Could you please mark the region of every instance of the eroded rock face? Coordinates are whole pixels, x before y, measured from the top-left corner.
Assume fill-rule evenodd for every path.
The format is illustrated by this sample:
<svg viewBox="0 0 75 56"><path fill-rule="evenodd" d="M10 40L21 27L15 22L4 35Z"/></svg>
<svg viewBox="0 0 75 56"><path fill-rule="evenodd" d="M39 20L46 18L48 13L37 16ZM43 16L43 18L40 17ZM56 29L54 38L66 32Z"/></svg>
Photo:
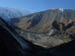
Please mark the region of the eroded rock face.
<svg viewBox="0 0 75 56"><path fill-rule="evenodd" d="M68 9L64 9L62 13L59 9L54 9L56 10L49 10L41 12L35 13L32 14L21 18L22 19L18 20L20 21L14 24L13 25L16 31L22 36L26 39L37 45L47 48L49 48L57 46L64 43L67 43L73 40L75 36L75 10ZM37 19L38 17L38 21Z"/></svg>
<svg viewBox="0 0 75 56"><path fill-rule="evenodd" d="M32 44L31 42L24 39L16 33L14 29L10 26L1 18L0 19L0 56L53 56L48 50L42 47ZM42 55L42 53L43 53L43 54Z"/></svg>

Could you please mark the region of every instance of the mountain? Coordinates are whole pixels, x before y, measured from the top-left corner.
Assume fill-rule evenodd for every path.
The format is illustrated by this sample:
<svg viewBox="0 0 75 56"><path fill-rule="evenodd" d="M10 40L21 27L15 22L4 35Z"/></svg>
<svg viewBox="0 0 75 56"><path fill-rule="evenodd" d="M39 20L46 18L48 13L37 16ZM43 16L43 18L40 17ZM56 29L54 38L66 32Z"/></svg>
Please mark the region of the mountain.
<svg viewBox="0 0 75 56"><path fill-rule="evenodd" d="M35 45L29 41L24 39L24 38L17 34L15 30L4 20L2 20L4 19L0 17L0 56L50 56L48 55L53 56L50 52L49 54L49 50L48 52L47 49L44 48L39 46ZM45 54L42 54L43 53Z"/></svg>
<svg viewBox="0 0 75 56"><path fill-rule="evenodd" d="M70 20L66 21L67 20L62 21L62 23L59 21L53 20L52 26L54 27L50 29L50 33L53 31L54 31L53 34L49 35L48 35L49 33L44 33L42 32L40 33L28 31L23 31L25 30L21 31L23 30L17 27L19 26L12 27L12 25L10 25L4 20L2 20L4 19L0 17L0 56L75 56L75 37L74 39L75 35L74 33L75 31L75 27L74 29L75 24L74 21ZM62 28L63 30L64 28L68 29L68 28L72 31L67 33L60 31L61 28ZM60 28L59 29L59 25L63 25L64 26ZM37 23L39 21L38 19ZM23 36L25 37L22 37Z"/></svg>
<svg viewBox="0 0 75 56"><path fill-rule="evenodd" d="M31 13L31 12L23 9L17 8L12 8L4 7L0 7L0 17L1 17L8 22L12 19L14 18L19 18L19 17L27 15ZM17 19L15 19L15 20L16 20Z"/></svg>
<svg viewBox="0 0 75 56"><path fill-rule="evenodd" d="M26 39L37 45L47 48L49 48L57 46L61 44L67 43L73 40L74 40L75 34L75 10L69 9L62 9L64 10L58 9L52 9L44 11L31 14L26 16L20 17L20 20L19 20L13 24L12 25L18 34L22 36Z"/></svg>

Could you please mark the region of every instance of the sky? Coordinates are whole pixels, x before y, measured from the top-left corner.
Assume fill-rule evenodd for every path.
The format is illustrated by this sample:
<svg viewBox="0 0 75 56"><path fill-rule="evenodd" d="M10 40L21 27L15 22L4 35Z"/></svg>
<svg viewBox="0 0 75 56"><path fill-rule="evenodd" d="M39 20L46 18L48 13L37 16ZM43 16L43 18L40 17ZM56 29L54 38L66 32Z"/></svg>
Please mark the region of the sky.
<svg viewBox="0 0 75 56"><path fill-rule="evenodd" d="M64 8L71 9L75 9L75 0L0 0L0 7L4 7L13 8L18 8L19 9L20 8L31 11L32 12L37 12L50 9L59 8Z"/></svg>

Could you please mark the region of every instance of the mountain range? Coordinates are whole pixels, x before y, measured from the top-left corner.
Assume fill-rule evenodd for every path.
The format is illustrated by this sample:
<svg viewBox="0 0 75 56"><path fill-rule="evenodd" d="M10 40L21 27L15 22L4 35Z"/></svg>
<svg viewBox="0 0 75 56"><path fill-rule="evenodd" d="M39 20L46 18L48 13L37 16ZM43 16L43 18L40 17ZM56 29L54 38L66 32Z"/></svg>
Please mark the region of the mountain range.
<svg viewBox="0 0 75 56"><path fill-rule="evenodd" d="M19 34L20 35L24 37L26 39L34 43L34 44L42 46L48 48L52 47L65 43L69 42L73 40L75 36L74 33L75 35L75 10L69 9L63 9L63 11L62 11L59 9L52 9L44 11L31 14L26 16L20 17L20 19L16 22L15 20L13 24L12 23L12 27L14 27L14 28Z"/></svg>
<svg viewBox="0 0 75 56"><path fill-rule="evenodd" d="M8 23L1 18L0 19L0 55L3 56L75 56L75 40L70 41L70 42L59 45L51 48L52 47L48 48L44 48L38 45L36 45L29 41L25 39L19 35L17 33ZM53 43L52 43L50 44L55 44Z"/></svg>
<svg viewBox="0 0 75 56"><path fill-rule="evenodd" d="M40 12L34 13L29 15L16 18L14 18L10 20L11 25L8 25L10 24L6 22L10 22L5 20L3 20L5 19L0 17L0 55L5 56L5 55L8 56L75 56L75 10L69 9L62 9L64 10L58 9L51 9L49 10L48 10Z"/></svg>

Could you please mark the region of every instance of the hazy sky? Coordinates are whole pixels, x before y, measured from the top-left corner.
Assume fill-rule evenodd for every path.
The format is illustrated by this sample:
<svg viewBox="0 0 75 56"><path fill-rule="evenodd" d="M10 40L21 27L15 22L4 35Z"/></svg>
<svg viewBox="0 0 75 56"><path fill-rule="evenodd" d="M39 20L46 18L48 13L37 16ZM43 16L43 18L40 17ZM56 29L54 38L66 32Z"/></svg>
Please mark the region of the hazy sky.
<svg viewBox="0 0 75 56"><path fill-rule="evenodd" d="M36 12L48 9L55 8L71 8L75 9L75 0L0 0L0 6L3 7L16 8L26 8L24 9L29 10L33 12Z"/></svg>

